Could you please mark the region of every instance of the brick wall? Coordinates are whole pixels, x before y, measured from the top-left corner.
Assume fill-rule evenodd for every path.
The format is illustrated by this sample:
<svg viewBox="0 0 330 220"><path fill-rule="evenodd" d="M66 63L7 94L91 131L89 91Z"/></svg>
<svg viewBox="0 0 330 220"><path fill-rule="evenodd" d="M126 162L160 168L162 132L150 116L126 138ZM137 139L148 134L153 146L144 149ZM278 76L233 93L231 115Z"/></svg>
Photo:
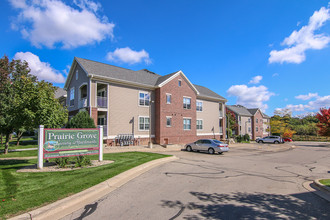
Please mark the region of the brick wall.
<svg viewBox="0 0 330 220"><path fill-rule="evenodd" d="M254 140L259 137L263 137L263 117L260 111L258 110L254 116L252 117L253 123L252 122L253 134L253 138ZM257 130L258 127L258 132Z"/></svg>
<svg viewBox="0 0 330 220"><path fill-rule="evenodd" d="M196 95L195 91L191 88L189 84L181 74L166 84L160 88L156 90L156 112L155 110L156 128L155 132L156 138L156 143L161 144L165 144L166 141L170 144L179 144L188 143L197 140L196 131ZM191 98L191 109L183 109L183 97L187 97ZM183 130L183 119L187 118L191 119L191 130ZM171 127L167 127L166 122L166 116L171 117L172 123ZM166 94L171 94L171 104L166 104ZM181 80L181 86L177 85L179 80Z"/></svg>

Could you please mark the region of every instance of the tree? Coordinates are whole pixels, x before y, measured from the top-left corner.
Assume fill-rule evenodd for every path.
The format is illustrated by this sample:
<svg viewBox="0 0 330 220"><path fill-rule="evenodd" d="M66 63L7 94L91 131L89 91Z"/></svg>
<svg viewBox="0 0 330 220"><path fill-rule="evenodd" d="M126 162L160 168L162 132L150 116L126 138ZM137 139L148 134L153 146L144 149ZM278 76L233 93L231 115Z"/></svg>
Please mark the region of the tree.
<svg viewBox="0 0 330 220"><path fill-rule="evenodd" d="M10 136L15 131L31 130L38 127L42 123L45 127L54 128L61 127L65 124L67 116L67 112L55 98L55 87L50 83L43 81L38 81L36 76L30 75L30 70L26 61L16 60L9 61L8 57L6 56L0 59L0 133L5 134L5 154L8 152Z"/></svg>
<svg viewBox="0 0 330 220"><path fill-rule="evenodd" d="M235 130L239 127L238 126L235 115L233 112L227 109L226 108L226 113L227 123L230 123L228 124L230 125L227 124L226 129L228 133L228 138L232 137L233 130Z"/></svg>
<svg viewBox="0 0 330 220"><path fill-rule="evenodd" d="M318 122L317 126L319 129L318 133L323 136L330 136L330 107L329 109L323 108L321 108L319 113L316 116L316 117L319 121L319 124Z"/></svg>
<svg viewBox="0 0 330 220"><path fill-rule="evenodd" d="M297 133L289 128L285 128L283 133L283 137L292 138L293 134Z"/></svg>
<svg viewBox="0 0 330 220"><path fill-rule="evenodd" d="M284 133L284 129L286 128L288 124L283 120L281 119L283 118L277 115L276 115L272 117L270 121L271 133L275 135L282 135Z"/></svg>
<svg viewBox="0 0 330 220"><path fill-rule="evenodd" d="M72 118L71 119L67 125L66 127L69 128L96 128L94 121L89 115L87 112L88 111L81 111Z"/></svg>

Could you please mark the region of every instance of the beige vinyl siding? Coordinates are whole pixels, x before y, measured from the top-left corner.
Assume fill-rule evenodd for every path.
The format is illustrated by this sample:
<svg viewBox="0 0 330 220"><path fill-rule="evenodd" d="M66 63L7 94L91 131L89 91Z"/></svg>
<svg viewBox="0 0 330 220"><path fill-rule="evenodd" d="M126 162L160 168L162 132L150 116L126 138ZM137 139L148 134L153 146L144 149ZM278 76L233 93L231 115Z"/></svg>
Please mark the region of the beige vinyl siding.
<svg viewBox="0 0 330 220"><path fill-rule="evenodd" d="M109 114L109 121L108 127L110 136L116 136L119 134L130 134L134 132L135 137L149 137L149 131L139 131L139 116L149 116L149 106L139 106L139 92L151 92L145 89L141 89L110 83L109 86L109 100L108 104ZM151 122L151 134L154 135L154 125L155 121L154 116L154 105L153 103L151 114L152 115ZM151 97L154 101L154 93L152 90ZM134 128L130 122L134 118Z"/></svg>
<svg viewBox="0 0 330 220"><path fill-rule="evenodd" d="M97 83L94 81L92 81L91 86L91 102L90 106L92 107L96 107L96 89Z"/></svg>
<svg viewBox="0 0 330 220"><path fill-rule="evenodd" d="M252 119L251 117L247 116L241 116L241 125L240 123L241 129L240 134L242 135L249 134L251 137L252 133ZM248 119L250 118L250 122L248 122ZM248 128L250 127L250 133L248 129Z"/></svg>
<svg viewBox="0 0 330 220"><path fill-rule="evenodd" d="M204 134L208 135L213 134L213 132L212 128L214 128L214 132L215 134L219 134L220 133L219 122L219 103L217 102L210 101L199 99L197 100L203 102L203 108L202 112L197 111L197 119L203 120L203 129L201 130L197 130L197 135L201 135Z"/></svg>

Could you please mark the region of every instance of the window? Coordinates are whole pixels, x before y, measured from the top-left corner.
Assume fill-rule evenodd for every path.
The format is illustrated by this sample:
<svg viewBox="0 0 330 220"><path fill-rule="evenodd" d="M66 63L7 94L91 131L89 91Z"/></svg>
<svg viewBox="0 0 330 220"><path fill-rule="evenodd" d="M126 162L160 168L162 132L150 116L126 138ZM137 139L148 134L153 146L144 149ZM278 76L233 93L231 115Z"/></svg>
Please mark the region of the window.
<svg viewBox="0 0 330 220"><path fill-rule="evenodd" d="M196 104L196 111L202 111L203 109L203 102L199 101L197 101Z"/></svg>
<svg viewBox="0 0 330 220"><path fill-rule="evenodd" d="M256 127L256 132L258 132L258 127Z"/></svg>
<svg viewBox="0 0 330 220"><path fill-rule="evenodd" d="M184 130L191 130L191 119L183 119L183 126Z"/></svg>
<svg viewBox="0 0 330 220"><path fill-rule="evenodd" d="M76 70L76 80L78 80L78 70Z"/></svg>
<svg viewBox="0 0 330 220"><path fill-rule="evenodd" d="M203 128L203 120L197 120L196 123L196 129L198 130L202 130Z"/></svg>
<svg viewBox="0 0 330 220"><path fill-rule="evenodd" d="M184 96L183 101L183 108L186 109L191 109L191 98L185 98Z"/></svg>
<svg viewBox="0 0 330 220"><path fill-rule="evenodd" d="M251 132L251 127L248 127L248 132Z"/></svg>
<svg viewBox="0 0 330 220"><path fill-rule="evenodd" d="M166 116L166 125L167 127L171 127L172 123L171 120L172 122L172 117L168 116L167 118Z"/></svg>
<svg viewBox="0 0 330 220"><path fill-rule="evenodd" d="M248 123L252 122L251 121L250 117L249 119L248 117Z"/></svg>
<svg viewBox="0 0 330 220"><path fill-rule="evenodd" d="M178 85L180 88L182 84L181 80L178 80Z"/></svg>
<svg viewBox="0 0 330 220"><path fill-rule="evenodd" d="M258 123L258 119L256 119L256 123Z"/></svg>
<svg viewBox="0 0 330 220"><path fill-rule="evenodd" d="M75 91L74 87L70 89L70 106L73 106L74 104L74 93L75 93L74 89Z"/></svg>
<svg viewBox="0 0 330 220"><path fill-rule="evenodd" d="M166 94L166 102L167 104L171 104L171 94Z"/></svg>
<svg viewBox="0 0 330 220"><path fill-rule="evenodd" d="M150 126L150 124L149 117L139 117L139 130L146 131L148 131Z"/></svg>
<svg viewBox="0 0 330 220"><path fill-rule="evenodd" d="M139 105L142 106L149 106L150 104L150 94L147 92L139 92Z"/></svg>

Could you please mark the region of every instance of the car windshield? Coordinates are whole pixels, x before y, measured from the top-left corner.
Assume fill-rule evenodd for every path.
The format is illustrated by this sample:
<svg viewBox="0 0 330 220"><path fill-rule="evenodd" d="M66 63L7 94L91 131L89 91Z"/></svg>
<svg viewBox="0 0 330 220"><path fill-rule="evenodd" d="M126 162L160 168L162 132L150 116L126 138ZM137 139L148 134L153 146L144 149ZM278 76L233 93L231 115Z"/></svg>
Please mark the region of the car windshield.
<svg viewBox="0 0 330 220"><path fill-rule="evenodd" d="M217 144L221 144L224 143L218 140L214 140L212 141Z"/></svg>

